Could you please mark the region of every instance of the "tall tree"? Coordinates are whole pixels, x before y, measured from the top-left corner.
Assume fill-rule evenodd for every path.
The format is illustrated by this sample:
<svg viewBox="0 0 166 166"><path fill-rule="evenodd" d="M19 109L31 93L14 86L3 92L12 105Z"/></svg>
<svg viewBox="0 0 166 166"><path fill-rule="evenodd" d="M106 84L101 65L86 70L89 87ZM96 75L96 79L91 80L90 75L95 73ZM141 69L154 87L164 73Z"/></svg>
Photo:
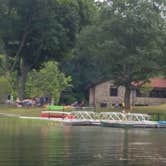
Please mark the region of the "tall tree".
<svg viewBox="0 0 166 166"><path fill-rule="evenodd" d="M78 54L76 52L77 48L74 48L73 50L73 54L72 58L68 59L68 61L63 61L60 66L63 71L68 75L71 75L72 77L72 82L73 86L66 90L65 91L62 95L62 101L64 102L71 103L73 100L73 102L76 100L86 100L87 98L87 88L93 81L93 84L97 78L98 80L98 76L97 71L92 71L91 69L92 69L91 65L93 64L86 63L90 61L89 60L85 58L86 54L84 57L78 56ZM79 15L80 19L80 26L79 31L77 36L79 35L80 31L81 31L91 24L92 26L98 17L99 13L99 9L94 1L95 0L77 0L78 4ZM96 77L95 78L95 80L91 80L92 76ZM86 42L87 46L89 44L89 40L87 40ZM68 96L69 92L71 94ZM77 40L76 44L78 42ZM64 98L65 100L65 101L63 100Z"/></svg>
<svg viewBox="0 0 166 166"><path fill-rule="evenodd" d="M42 63L50 59L55 60L60 60L69 55L71 50L74 46L76 34L79 28L79 24L78 5L74 0L34 0L0 0L0 37L4 44L7 56L6 60L12 59L13 63L8 65L8 69L11 71L17 71L17 82L16 84L19 91L19 97L22 98L24 97L25 84L26 82L28 72L34 68L39 68Z"/></svg>
<svg viewBox="0 0 166 166"><path fill-rule="evenodd" d="M100 73L103 73L104 79L114 79L117 86L122 85L126 88L124 101L126 108L130 108L130 94L132 87L132 82L141 80L145 81L159 72L160 67L157 60L161 57L162 53L164 31L165 25L165 20L164 13L165 5L162 1L152 0L154 1L134 0L108 0L98 7L100 7L101 15L98 21L95 25L88 27L81 33L77 47L77 53L80 58L89 59L89 63L94 63L91 66L93 71L100 69Z"/></svg>

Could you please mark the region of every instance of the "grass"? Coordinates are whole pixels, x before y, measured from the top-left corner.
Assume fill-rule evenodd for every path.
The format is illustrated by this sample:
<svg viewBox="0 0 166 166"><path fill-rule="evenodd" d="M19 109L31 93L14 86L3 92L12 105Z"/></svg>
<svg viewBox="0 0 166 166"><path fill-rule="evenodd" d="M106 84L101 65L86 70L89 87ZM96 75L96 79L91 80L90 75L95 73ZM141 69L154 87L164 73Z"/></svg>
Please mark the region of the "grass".
<svg viewBox="0 0 166 166"><path fill-rule="evenodd" d="M11 114L25 116L39 117L42 110L44 110L44 108L37 108L33 107L35 108L30 108L26 107L18 108L14 106L8 105L2 105L1 103L0 108L0 113Z"/></svg>
<svg viewBox="0 0 166 166"><path fill-rule="evenodd" d="M0 113L12 114L24 116L28 116L39 117L41 112L41 111L46 110L46 108L40 107L34 107L28 108L26 107L18 108L14 106L8 105L2 105L1 103L0 108ZM127 110L126 112L141 113L161 113L166 114L166 104L162 104L164 105L152 106L139 106L135 107L131 110ZM97 112L117 112L122 111L122 109L96 109Z"/></svg>
<svg viewBox="0 0 166 166"><path fill-rule="evenodd" d="M163 105L147 106L136 106L134 107L130 110L126 110L126 112L141 113L166 113L166 104L163 104ZM107 109L100 109L102 108L98 109L95 111L100 112L119 112L123 110L124 109L113 109L115 108Z"/></svg>
<svg viewBox="0 0 166 166"><path fill-rule="evenodd" d="M151 113L166 113L166 104L162 104L162 105L151 106L147 106L135 107L133 111L136 112Z"/></svg>
<svg viewBox="0 0 166 166"><path fill-rule="evenodd" d="M33 117L39 117L41 112L41 111L45 110L45 108L39 107L28 108L26 107L18 108L14 106L8 105L4 105L0 104L0 113L7 114L11 114L13 115ZM9 118L14 122L16 121L22 125L26 124L27 123L29 124L42 125L40 124L50 126L55 125L59 122L54 121L44 120L45 121L38 119L40 120L30 119L21 119L17 117L7 117L4 119ZM3 119L2 117L1 122Z"/></svg>

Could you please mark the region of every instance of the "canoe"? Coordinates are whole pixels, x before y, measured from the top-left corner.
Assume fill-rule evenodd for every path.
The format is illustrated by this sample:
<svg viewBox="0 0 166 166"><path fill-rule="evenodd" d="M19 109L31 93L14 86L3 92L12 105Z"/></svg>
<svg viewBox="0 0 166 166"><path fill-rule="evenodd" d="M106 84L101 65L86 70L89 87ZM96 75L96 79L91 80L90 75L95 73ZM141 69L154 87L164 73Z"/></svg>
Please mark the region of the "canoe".
<svg viewBox="0 0 166 166"><path fill-rule="evenodd" d="M90 120L90 125L93 126L100 126L101 124L100 120Z"/></svg>
<svg viewBox="0 0 166 166"><path fill-rule="evenodd" d="M130 128L134 127L134 124L125 122L121 123L123 122L113 121L101 121L101 126L105 127L109 127L120 128Z"/></svg>
<svg viewBox="0 0 166 166"><path fill-rule="evenodd" d="M101 126L108 127L124 128L156 128L158 127L158 123L153 121L140 121L142 122L134 121L101 121Z"/></svg>

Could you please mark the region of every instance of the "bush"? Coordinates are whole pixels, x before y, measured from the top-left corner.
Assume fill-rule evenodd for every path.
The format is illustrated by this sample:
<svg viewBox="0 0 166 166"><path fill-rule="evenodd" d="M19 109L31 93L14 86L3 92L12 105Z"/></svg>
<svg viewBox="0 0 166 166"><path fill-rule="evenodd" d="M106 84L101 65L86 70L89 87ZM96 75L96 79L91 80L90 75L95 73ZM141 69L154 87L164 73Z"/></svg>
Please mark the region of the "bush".
<svg viewBox="0 0 166 166"><path fill-rule="evenodd" d="M0 102L3 103L6 101L7 97L10 92L10 90L11 90L9 81L4 77L0 77Z"/></svg>

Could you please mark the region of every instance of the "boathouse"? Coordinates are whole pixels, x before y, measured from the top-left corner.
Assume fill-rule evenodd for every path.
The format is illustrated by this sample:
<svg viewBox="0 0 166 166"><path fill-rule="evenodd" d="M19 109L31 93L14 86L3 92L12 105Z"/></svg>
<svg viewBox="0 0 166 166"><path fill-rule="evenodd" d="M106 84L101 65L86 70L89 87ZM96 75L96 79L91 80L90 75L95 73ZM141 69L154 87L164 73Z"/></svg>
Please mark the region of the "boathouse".
<svg viewBox="0 0 166 166"><path fill-rule="evenodd" d="M119 104L124 102L125 87L124 86L120 86L118 87L114 85L114 81L110 80L108 81L106 81L98 83L89 88L89 103L91 106L100 107L105 107L109 108L118 103ZM166 103L166 78L152 78L154 79L150 79L150 85L151 89L148 93L148 95L141 94L139 90L139 89L136 88L132 90L130 97L131 106L132 105L157 105L161 104Z"/></svg>

